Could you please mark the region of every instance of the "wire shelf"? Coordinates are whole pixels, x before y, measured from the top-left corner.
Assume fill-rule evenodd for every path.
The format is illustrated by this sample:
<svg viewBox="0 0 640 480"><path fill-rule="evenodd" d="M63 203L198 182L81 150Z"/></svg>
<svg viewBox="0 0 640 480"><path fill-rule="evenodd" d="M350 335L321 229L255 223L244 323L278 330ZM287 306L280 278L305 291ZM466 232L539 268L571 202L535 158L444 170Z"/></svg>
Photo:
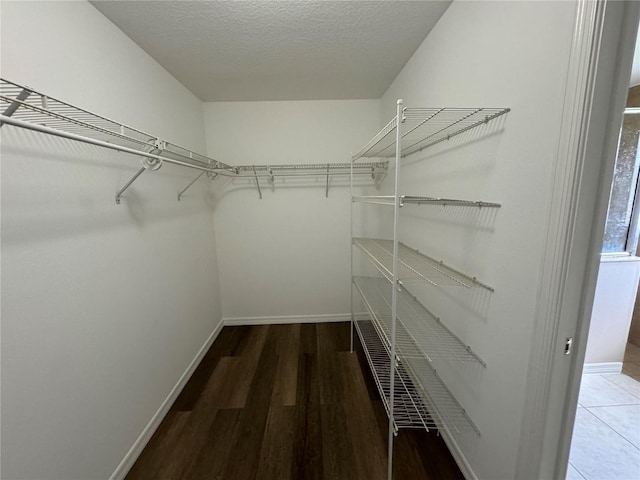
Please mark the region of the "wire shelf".
<svg viewBox="0 0 640 480"><path fill-rule="evenodd" d="M480 432L435 371L425 357L403 357L397 355L398 360L396 371L393 408L394 424L397 428L433 428L458 432ZM358 321L354 322L374 378L388 415L390 411L390 348L376 321Z"/></svg>
<svg viewBox="0 0 640 480"><path fill-rule="evenodd" d="M233 170L230 166L170 142L162 140L155 136L40 93L30 88L9 81L5 79L0 79L0 108L5 116L32 124L43 126L74 135L78 135L136 150L145 153L161 151L163 156L184 162L199 168Z"/></svg>
<svg viewBox="0 0 640 480"><path fill-rule="evenodd" d="M194 168L208 173L210 178L220 175L231 177L243 177L260 178L322 176L327 178L326 191L328 197L329 176L347 176L351 173L361 176L370 175L375 184L379 184L387 174L388 162L382 161L353 165L349 163L305 164L275 165L271 166L255 165L231 166L145 132L83 109L36 91L31 88L0 78L0 126L8 124L100 146L140 155L146 158L145 167L154 166L159 167L163 161ZM121 191L115 199L118 204ZM183 191L179 194L178 199L183 195Z"/></svg>
<svg viewBox="0 0 640 480"><path fill-rule="evenodd" d="M256 177L254 176L263 177L288 176L332 176L337 175L348 176L351 172L352 163L327 163L323 164L306 164L272 165L244 165L236 167L237 176ZM370 175L373 180L387 173L388 163L386 160L381 162L376 162L353 164L353 171L354 175Z"/></svg>
<svg viewBox="0 0 640 480"><path fill-rule="evenodd" d="M453 431L457 433L474 432L480 436L480 432L439 376L437 372L428 362L419 359L407 358L402 365L418 391L419 396L426 408L429 412L438 429Z"/></svg>
<svg viewBox="0 0 640 480"><path fill-rule="evenodd" d="M493 288L479 281L475 278L460 272L444 264L399 242L398 247L398 280L405 282L427 282L436 286L458 286L468 288L483 288L493 292ZM353 242L360 250L364 252L386 279L393 283L392 265L393 261L393 240L388 240L365 238L354 238Z"/></svg>
<svg viewBox="0 0 640 480"><path fill-rule="evenodd" d="M490 121L510 111L510 108L404 108L402 122L402 157L411 154L458 135ZM397 117L394 117L362 150L352 157L352 162L361 158L381 157L386 158L395 156Z"/></svg>
<svg viewBox="0 0 640 480"><path fill-rule="evenodd" d="M425 307L412 295L404 287L397 294L397 317L396 344L400 357L426 358L430 361L437 359L441 359L462 364L468 363L481 365L486 367L486 363L468 346L444 325L439 318ZM353 284L363 298L369 312L378 325L385 338L386 343L390 345L391 319L391 286L385 279L373 277L355 277Z"/></svg>
<svg viewBox="0 0 640 480"><path fill-rule="evenodd" d="M476 201L442 198L436 197L414 196L408 196L404 195L399 197L400 201L399 206L402 207L406 204L429 205L456 206L484 208L499 208L502 206L498 203L481 201ZM353 202L387 205L394 206L396 197L392 195L387 196L356 196L352 197Z"/></svg>
<svg viewBox="0 0 640 480"><path fill-rule="evenodd" d="M437 427L436 423L418 394L418 390L414 385L405 369L400 364L396 369L394 392L394 425L396 429L403 428L417 428L429 430ZM381 340L372 321L360 320L354 323L381 398L388 416L390 416L390 387L391 383L390 366L390 354Z"/></svg>

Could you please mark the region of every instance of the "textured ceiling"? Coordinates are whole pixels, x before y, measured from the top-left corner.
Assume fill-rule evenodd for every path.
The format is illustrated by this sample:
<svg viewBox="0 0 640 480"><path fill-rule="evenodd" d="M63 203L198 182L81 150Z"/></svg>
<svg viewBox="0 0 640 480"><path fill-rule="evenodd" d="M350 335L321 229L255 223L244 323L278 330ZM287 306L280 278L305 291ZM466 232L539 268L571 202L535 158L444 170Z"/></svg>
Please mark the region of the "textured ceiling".
<svg viewBox="0 0 640 480"><path fill-rule="evenodd" d="M449 5L450 1L134 1L91 1L93 5L197 96L204 101L335 99L379 98L430 31Z"/></svg>

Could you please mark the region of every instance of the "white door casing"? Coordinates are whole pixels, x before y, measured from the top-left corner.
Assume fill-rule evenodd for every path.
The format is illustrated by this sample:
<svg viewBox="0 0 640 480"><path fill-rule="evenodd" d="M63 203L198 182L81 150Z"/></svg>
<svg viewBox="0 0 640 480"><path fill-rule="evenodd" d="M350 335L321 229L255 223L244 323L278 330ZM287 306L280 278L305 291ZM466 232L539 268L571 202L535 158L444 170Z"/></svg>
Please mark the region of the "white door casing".
<svg viewBox="0 0 640 480"><path fill-rule="evenodd" d="M565 478L599 262L606 213L620 127L627 93L640 10L640 2L622 2L578 0L576 4L576 17L566 84L561 127L558 144L542 265L527 382L527 399L524 412L515 478L526 479ZM572 338L572 353L564 355L566 338Z"/></svg>

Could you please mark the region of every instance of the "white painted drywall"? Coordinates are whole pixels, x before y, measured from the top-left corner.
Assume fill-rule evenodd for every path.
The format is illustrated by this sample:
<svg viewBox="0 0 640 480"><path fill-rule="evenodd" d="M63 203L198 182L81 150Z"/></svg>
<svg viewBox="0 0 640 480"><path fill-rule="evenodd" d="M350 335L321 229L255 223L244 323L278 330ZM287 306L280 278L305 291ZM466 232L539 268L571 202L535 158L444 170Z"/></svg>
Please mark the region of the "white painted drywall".
<svg viewBox="0 0 640 480"><path fill-rule="evenodd" d="M105 479L111 476L221 319L210 186L203 179L178 203L175 196L196 174L167 164L157 173L145 173L124 195L121 206L114 203L114 194L140 166L138 159L127 155L4 126L2 134L2 479ZM205 146L201 103L87 2L2 2L2 76L202 152Z"/></svg>
<svg viewBox="0 0 640 480"><path fill-rule="evenodd" d="M468 134L407 158L402 171L403 193L500 202L503 208L494 213L430 207L403 207L400 234L407 243L485 281L496 289L494 294L466 293L444 288L415 287L411 290L486 361L487 368L459 373L444 363L438 369L482 434L453 434L455 442L474 474L483 479L514 478L524 403L524 395L549 200L554 157L557 145L566 72L569 59L575 7L574 2L454 2L384 95L380 106L384 122L394 115L396 98L403 98L406 106L472 106L509 107L513 110L505 117Z"/></svg>
<svg viewBox="0 0 640 480"><path fill-rule="evenodd" d="M585 357L585 363L600 363L623 362L631 322L638 288L638 282L640 275L640 258L633 256L618 257L603 255L601 259L593 306Z"/></svg>
<svg viewBox="0 0 640 480"><path fill-rule="evenodd" d="M220 270L223 313L225 319L251 321L264 317L275 322L290 316L299 321L307 315L321 316L317 319L346 319L349 313L350 243L350 222L348 178L332 179L328 198L324 198L326 178L320 177L304 182L294 179L277 179L274 186L262 178L261 183L263 199L259 199L254 180L242 180L225 186L225 180L215 179L214 190L219 193L215 214L217 249ZM379 100L333 101L249 102L223 102L205 103L205 125L209 155L233 165L348 162L353 151L357 151L367 142L370 132L378 128Z"/></svg>

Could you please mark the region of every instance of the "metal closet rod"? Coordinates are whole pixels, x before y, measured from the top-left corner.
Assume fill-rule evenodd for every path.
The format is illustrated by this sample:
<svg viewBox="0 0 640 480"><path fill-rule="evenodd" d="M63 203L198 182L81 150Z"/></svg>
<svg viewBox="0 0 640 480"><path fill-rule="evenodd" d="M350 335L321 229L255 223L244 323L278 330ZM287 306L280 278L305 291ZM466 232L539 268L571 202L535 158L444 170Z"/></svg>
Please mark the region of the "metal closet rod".
<svg viewBox="0 0 640 480"><path fill-rule="evenodd" d="M278 176L282 177L301 176L320 176L349 175L351 171L351 163L326 163L322 164L304 164L282 165L246 165L235 167L237 177L271 177ZM387 162L373 162L354 165L354 175L380 175L386 173L387 169Z"/></svg>
<svg viewBox="0 0 640 480"><path fill-rule="evenodd" d="M326 178L326 190L328 195L329 177L337 175L347 175L351 173L350 164L334 164L254 165L232 166L192 151L139 130L43 94L29 87L0 78L0 100L5 107L0 112L0 127L6 124L30 130L139 156L144 159L143 165L125 185L116 194L115 201L120 204L120 197L146 169L157 170L165 162L193 169L201 172L178 195L178 200L205 172L211 180L219 175L232 178L254 178L260 194L259 178L293 177L320 176ZM378 184L384 177L387 170L387 163L378 161L374 163L364 164L353 170L355 175L370 175Z"/></svg>
<svg viewBox="0 0 640 480"><path fill-rule="evenodd" d="M9 105L4 111L2 115L38 125L42 123L58 131L78 135L74 131L63 128L58 129L58 125L63 125L67 128L84 129L95 132L99 135L105 135L124 142L140 145L143 150L138 150L134 147L135 152L145 152L144 148L155 145L155 150L162 150L166 155L170 154L184 159L187 163L206 167L214 164L220 168L232 169L230 166L149 134L137 129L48 96L27 87L0 78L0 100ZM90 134L87 138L96 139ZM0 122L0 126L6 122Z"/></svg>
<svg viewBox="0 0 640 480"><path fill-rule="evenodd" d="M110 149L133 154L158 161L170 163L187 167L207 172L224 175L228 171L219 169L203 167L178 160L151 153L149 153L134 149L76 134L65 132L41 125L30 123L4 115L0 115L0 122L6 124L38 132L95 145Z"/></svg>
<svg viewBox="0 0 640 480"><path fill-rule="evenodd" d="M151 159L178 165L214 174L236 178L241 177L254 178L253 169L267 170L256 174L260 177L283 176L310 176L345 175L349 174L349 164L315 164L311 166L319 170L329 168L329 174L325 171L309 173L281 173L277 170L310 170L309 165L291 165L263 166L245 166L231 167L232 171L225 168L203 167L164 156L146 152L96 139L55 129L45 126L31 123L0 114L0 122L13 126L94 145ZM359 171L354 174L384 174L386 162L377 162L368 164L359 164ZM335 172L330 169L345 168L345 172ZM273 169L273 176L268 170Z"/></svg>
<svg viewBox="0 0 640 480"><path fill-rule="evenodd" d="M349 175L350 164L324 164L261 166L246 166L230 167L224 163L224 168L216 167L205 167L157 154L143 151L72 133L59 130L49 127L20 120L3 114L0 118L0 123L85 143L139 156L149 159L149 163L136 172L130 181L116 193L115 201L119 205L121 194L148 168L155 169L164 162L198 170L202 172L177 195L179 201L187 189L193 185L203 173L208 173L214 178L219 175L234 178L252 178L267 177L273 180L275 176L282 177L295 177L318 176L328 177L338 175ZM360 164L354 170L354 175L370 175L374 177L386 173L386 162L376 162L367 164ZM311 173L307 170L319 170ZM263 170L259 174L256 170Z"/></svg>

